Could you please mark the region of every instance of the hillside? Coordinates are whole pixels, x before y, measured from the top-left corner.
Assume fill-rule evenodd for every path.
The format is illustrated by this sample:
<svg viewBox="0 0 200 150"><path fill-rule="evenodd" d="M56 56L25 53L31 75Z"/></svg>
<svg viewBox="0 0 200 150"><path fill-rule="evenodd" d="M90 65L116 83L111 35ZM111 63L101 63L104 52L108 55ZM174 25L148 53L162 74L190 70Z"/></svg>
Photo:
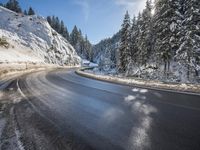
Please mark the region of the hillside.
<svg viewBox="0 0 200 150"><path fill-rule="evenodd" d="M93 46L93 61L101 65L112 64L116 64L116 56L117 50L119 46L120 36L120 32L116 33L113 37L105 39L101 41L97 44Z"/></svg>
<svg viewBox="0 0 200 150"><path fill-rule="evenodd" d="M18 14L3 7L0 7L0 38L5 39L9 43L9 47L7 48L0 46L0 62L36 62L52 64L65 65L78 65L80 62L80 58L77 54L73 47L70 45L68 41L51 28L47 21L42 17L34 15L35 16L25 16L21 14Z"/></svg>

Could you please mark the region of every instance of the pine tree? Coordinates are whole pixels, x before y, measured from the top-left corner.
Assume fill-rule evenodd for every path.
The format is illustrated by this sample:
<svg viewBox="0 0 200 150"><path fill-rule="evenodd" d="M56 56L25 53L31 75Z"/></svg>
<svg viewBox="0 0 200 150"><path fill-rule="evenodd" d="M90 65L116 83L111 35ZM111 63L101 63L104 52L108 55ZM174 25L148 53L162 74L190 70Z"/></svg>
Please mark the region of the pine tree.
<svg viewBox="0 0 200 150"><path fill-rule="evenodd" d="M80 56L83 58L90 60L92 59L91 53L92 49L92 46L87 37L87 35L84 37L83 38L82 32L79 28L79 31L76 26L75 26L71 34L70 35L71 43L76 50L76 51L79 55Z"/></svg>
<svg viewBox="0 0 200 150"><path fill-rule="evenodd" d="M56 27L55 29L56 25L56 20L55 16L52 16L51 25L51 26L55 31Z"/></svg>
<svg viewBox="0 0 200 150"><path fill-rule="evenodd" d="M180 40L181 45L177 52L177 56L176 57L181 64L187 68L187 76L189 80L191 72L194 72L194 76L197 77L199 76L200 64L200 19L199 21L200 15L200 1L198 0L183 0L183 6L184 18L185 18L182 25L183 26L182 29L181 34L182 32L182 37Z"/></svg>
<svg viewBox="0 0 200 150"><path fill-rule="evenodd" d="M146 66L150 54L152 49L152 13L151 15L152 8L152 4L150 0L147 0L146 4L146 8L143 11L141 18L140 31L139 37L138 46L138 51L139 63L140 65L144 65Z"/></svg>
<svg viewBox="0 0 200 150"><path fill-rule="evenodd" d="M170 67L170 63L174 55L174 51L176 51L175 47L177 47L178 43L176 43L177 34L179 29L179 25L181 21L179 10L180 6L179 5L179 0L176 1L172 0L157 0L155 5L156 9L155 8L154 25L155 38L156 38L154 49L155 47L155 49L158 62L159 64L161 59L162 61L160 62L164 62L164 73L166 74L167 70L169 73Z"/></svg>
<svg viewBox="0 0 200 150"><path fill-rule="evenodd" d="M119 72L124 73L127 71L129 63L131 59L130 44L130 37L131 39L130 34L131 36L130 31L131 24L130 21L130 17L128 11L127 11L125 15L124 20L122 26L121 33L121 37L119 51L119 60L120 58L119 62L118 67Z"/></svg>
<svg viewBox="0 0 200 150"><path fill-rule="evenodd" d="M80 44L80 52L81 56L84 56L85 54L84 55L85 51L85 39L81 39Z"/></svg>
<svg viewBox="0 0 200 150"><path fill-rule="evenodd" d="M47 20L50 26L52 26L52 20L50 16L47 16Z"/></svg>
<svg viewBox="0 0 200 150"><path fill-rule="evenodd" d="M84 57L85 53L84 55L84 48L82 51L82 49L81 45L82 47L81 42L84 41L84 38L82 34L82 32L79 28L77 36L77 42L75 43L77 43L75 47L76 50L79 55ZM85 43L84 42L84 44L85 44Z"/></svg>
<svg viewBox="0 0 200 150"><path fill-rule="evenodd" d="M60 21L58 17L56 17L55 20L55 29L59 34L60 32L60 30L61 26Z"/></svg>
<svg viewBox="0 0 200 150"><path fill-rule="evenodd" d="M69 41L70 41L70 38L68 30L63 21L61 19L61 23L58 17L53 16L51 17L52 16L47 16L47 20L49 24L52 28L63 36L63 37Z"/></svg>
<svg viewBox="0 0 200 150"><path fill-rule="evenodd" d="M70 35L70 43L73 44L71 45L75 47L78 42L79 34L79 30L78 32L77 26L74 26L74 27Z"/></svg>
<svg viewBox="0 0 200 150"><path fill-rule="evenodd" d="M60 23L60 29L59 33L62 35L64 35L65 25L64 27L64 22L62 20Z"/></svg>
<svg viewBox="0 0 200 150"><path fill-rule="evenodd" d="M6 3L5 7L9 9L18 13L22 13L22 10L20 6L19 5L18 1L16 0L10 0Z"/></svg>
<svg viewBox="0 0 200 150"><path fill-rule="evenodd" d="M67 27L64 28L63 37L66 38L69 42L70 38L69 33Z"/></svg>
<svg viewBox="0 0 200 150"><path fill-rule="evenodd" d="M134 64L135 63L136 65L137 59L138 48L137 43L138 31L137 20L135 16L134 16L132 21L131 34L131 41L130 45L131 53L131 58Z"/></svg>
<svg viewBox="0 0 200 150"><path fill-rule="evenodd" d="M27 11L25 9L23 14L25 15L28 15Z"/></svg>
<svg viewBox="0 0 200 150"><path fill-rule="evenodd" d="M92 46L89 41L87 37L87 34L85 37L85 53L86 59L92 61Z"/></svg>
<svg viewBox="0 0 200 150"><path fill-rule="evenodd" d="M28 14L29 15L35 15L35 13L33 9L31 8L33 7L29 7Z"/></svg>

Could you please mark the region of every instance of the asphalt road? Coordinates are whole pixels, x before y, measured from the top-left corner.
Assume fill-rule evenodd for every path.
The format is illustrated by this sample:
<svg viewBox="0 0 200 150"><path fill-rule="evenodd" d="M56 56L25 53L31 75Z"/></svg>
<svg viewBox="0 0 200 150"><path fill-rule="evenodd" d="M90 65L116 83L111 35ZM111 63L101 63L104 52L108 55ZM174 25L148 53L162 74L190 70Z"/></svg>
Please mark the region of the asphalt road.
<svg viewBox="0 0 200 150"><path fill-rule="evenodd" d="M60 70L48 72L43 71L26 75L14 80L10 81L7 88L3 89L3 95L0 100L5 104L4 109L4 115L0 116L0 129L2 119L6 120L6 124L0 136L0 149L17 149L21 150L25 149L32 150L37 149L46 150L65 150L69 149L78 150L144 150L200 150L200 96L173 92L145 89L109 83L95 80L79 76L74 73L74 69L67 70ZM8 104L4 103L10 101Z"/></svg>

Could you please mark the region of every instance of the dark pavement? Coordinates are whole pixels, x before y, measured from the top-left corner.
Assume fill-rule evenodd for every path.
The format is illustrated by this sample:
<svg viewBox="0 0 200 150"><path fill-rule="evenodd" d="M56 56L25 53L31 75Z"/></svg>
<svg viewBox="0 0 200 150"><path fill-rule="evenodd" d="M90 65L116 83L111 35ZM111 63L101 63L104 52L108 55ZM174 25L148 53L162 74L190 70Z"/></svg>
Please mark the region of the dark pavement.
<svg viewBox="0 0 200 150"><path fill-rule="evenodd" d="M20 141L25 149L56 149L61 150L69 149L88 150L92 149L103 150L200 150L200 96L173 92L145 89L109 83L95 80L79 76L74 73L74 69L67 69L48 72L43 71L26 75L18 79L12 81L4 92L11 95L8 89L13 89L14 93L18 92L18 95L14 97L20 101L8 106L8 110L12 108L14 112L10 111L10 116L14 116L15 125L20 133ZM5 140L2 140L3 145L8 149L5 145Z"/></svg>

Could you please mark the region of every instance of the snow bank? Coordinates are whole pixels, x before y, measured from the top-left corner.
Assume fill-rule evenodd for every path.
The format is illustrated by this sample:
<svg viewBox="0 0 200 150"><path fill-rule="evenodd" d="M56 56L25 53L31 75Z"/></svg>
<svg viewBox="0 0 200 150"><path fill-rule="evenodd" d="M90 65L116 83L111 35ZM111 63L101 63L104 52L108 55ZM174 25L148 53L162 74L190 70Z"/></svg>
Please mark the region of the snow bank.
<svg viewBox="0 0 200 150"><path fill-rule="evenodd" d="M105 81L122 84L134 86L149 88L159 90L165 90L173 92L178 92L176 91L183 92L187 92L191 93L198 94L200 93L200 85L198 84L176 84L164 83L159 81L149 80L144 80L132 78L118 77L120 76L107 75L95 74L91 72L87 72L83 71L88 69L86 69L82 70L77 70L76 73L83 76L99 80Z"/></svg>
<svg viewBox="0 0 200 150"><path fill-rule="evenodd" d="M4 37L8 41L11 46L7 51L1 47L0 52L0 61L7 61L11 62L16 61L24 61L41 62L54 64L65 65L75 65L80 64L80 58L74 49L65 38L64 38L51 28L47 21L42 17L34 15L35 16L25 16L21 14L18 14L0 6L0 37ZM11 49L13 49L12 51L11 53Z"/></svg>

